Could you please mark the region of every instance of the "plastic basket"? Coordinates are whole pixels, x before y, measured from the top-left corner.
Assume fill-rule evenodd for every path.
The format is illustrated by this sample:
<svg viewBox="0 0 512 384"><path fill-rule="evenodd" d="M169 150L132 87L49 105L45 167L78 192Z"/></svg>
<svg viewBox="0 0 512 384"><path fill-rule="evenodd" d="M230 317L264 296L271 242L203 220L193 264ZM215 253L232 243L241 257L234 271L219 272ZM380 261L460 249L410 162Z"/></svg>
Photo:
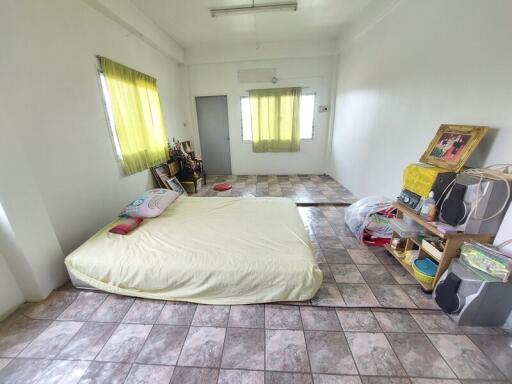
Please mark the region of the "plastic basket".
<svg viewBox="0 0 512 384"><path fill-rule="evenodd" d="M427 285L432 285L432 284L434 280L435 276L431 276L424 273L418 269L415 262L413 262L411 266L413 270L415 278L419 281Z"/></svg>

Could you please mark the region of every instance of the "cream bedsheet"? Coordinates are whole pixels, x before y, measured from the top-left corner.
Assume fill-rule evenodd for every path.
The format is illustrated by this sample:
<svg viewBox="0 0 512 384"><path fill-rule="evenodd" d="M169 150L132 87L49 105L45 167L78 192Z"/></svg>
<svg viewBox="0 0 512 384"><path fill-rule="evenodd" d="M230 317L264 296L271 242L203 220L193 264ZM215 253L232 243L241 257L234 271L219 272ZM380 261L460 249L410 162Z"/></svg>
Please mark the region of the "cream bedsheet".
<svg viewBox="0 0 512 384"><path fill-rule="evenodd" d="M314 296L322 281L322 273L314 259L313 251L295 204L290 199L269 197L259 198L199 197L181 197L158 218L146 219L141 226L126 236L110 234L108 230L112 225L107 226L64 259L70 273L87 284L108 292L154 299L179 300L210 304L236 304L307 300Z"/></svg>

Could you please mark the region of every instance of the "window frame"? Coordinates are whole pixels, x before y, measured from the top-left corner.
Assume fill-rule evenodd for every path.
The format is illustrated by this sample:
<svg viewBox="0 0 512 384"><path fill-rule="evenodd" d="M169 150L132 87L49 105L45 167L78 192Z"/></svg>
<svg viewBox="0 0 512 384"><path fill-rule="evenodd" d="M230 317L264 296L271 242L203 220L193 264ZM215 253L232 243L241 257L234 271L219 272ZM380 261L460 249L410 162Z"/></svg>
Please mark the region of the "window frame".
<svg viewBox="0 0 512 384"><path fill-rule="evenodd" d="M115 156L118 162L122 162L123 158L120 146L119 141L115 127L115 120L114 122L112 107L108 90L104 73L100 70L98 70L98 80L101 92L102 98L102 102L104 107L104 111L108 128L109 135L111 139L111 142Z"/></svg>
<svg viewBox="0 0 512 384"><path fill-rule="evenodd" d="M317 96L317 92L305 92L301 93L301 97L303 96L314 95L313 112L313 117L311 131L311 138L300 138L301 141L310 141L314 140L315 136L315 124L316 114ZM245 94L240 96L239 104L240 112L240 127L241 139L243 143L252 143L252 139L244 139L243 115L242 110L242 100L245 98L249 98L249 94ZM252 124L251 126L251 133L252 131Z"/></svg>

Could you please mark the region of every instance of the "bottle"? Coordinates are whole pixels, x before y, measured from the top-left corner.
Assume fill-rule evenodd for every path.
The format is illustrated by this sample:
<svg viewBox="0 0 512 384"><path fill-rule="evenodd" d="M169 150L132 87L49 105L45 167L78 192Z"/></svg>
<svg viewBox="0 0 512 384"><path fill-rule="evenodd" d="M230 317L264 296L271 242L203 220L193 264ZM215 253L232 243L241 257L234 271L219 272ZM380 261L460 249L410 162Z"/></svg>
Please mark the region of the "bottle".
<svg viewBox="0 0 512 384"><path fill-rule="evenodd" d="M428 198L424 201L420 211L420 215L430 221L434 219L436 208L436 203L434 199L434 193L435 192L431 191L428 196Z"/></svg>

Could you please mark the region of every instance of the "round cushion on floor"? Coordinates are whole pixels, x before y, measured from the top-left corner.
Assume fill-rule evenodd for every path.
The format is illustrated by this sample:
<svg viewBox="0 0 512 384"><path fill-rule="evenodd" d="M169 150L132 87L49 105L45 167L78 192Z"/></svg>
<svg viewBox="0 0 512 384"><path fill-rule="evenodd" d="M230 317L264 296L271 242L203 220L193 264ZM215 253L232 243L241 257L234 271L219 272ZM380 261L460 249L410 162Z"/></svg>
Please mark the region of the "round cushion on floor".
<svg viewBox="0 0 512 384"><path fill-rule="evenodd" d="M230 189L233 187L228 183L218 183L213 186L213 189L217 191L225 191Z"/></svg>

